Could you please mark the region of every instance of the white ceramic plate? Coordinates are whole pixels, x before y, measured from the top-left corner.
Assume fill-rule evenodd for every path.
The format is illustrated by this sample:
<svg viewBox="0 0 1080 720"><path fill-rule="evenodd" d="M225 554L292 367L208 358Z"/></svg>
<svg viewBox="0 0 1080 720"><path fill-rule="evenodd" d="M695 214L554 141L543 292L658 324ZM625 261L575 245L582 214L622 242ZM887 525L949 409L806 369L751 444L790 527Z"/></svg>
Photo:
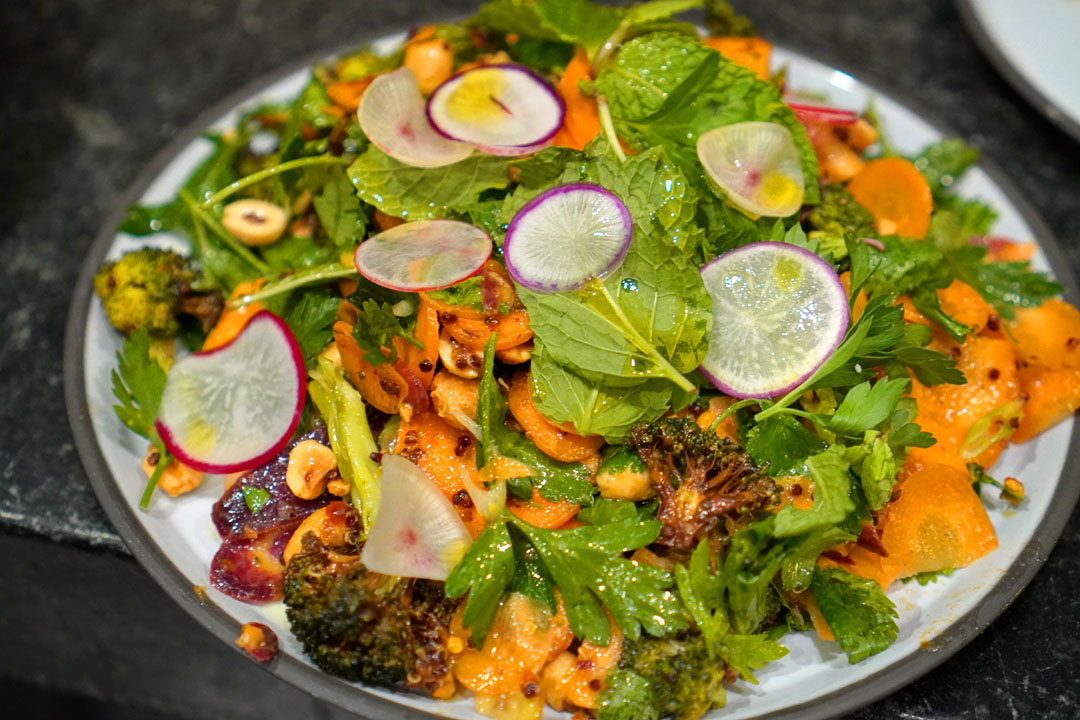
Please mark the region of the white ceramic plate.
<svg viewBox="0 0 1080 720"><path fill-rule="evenodd" d="M398 705L395 715L410 714L402 706L442 716L477 719L469 699L446 703L394 692L361 688L320 673L307 663L287 627L282 605L248 606L209 588L208 568L220 541L210 521L210 510L222 487L212 478L197 491L174 500L157 493L149 512L136 509L145 480L138 463L146 443L125 429L114 413L109 378L120 338L106 323L99 301L92 295L90 279L104 257L112 258L147 241L115 233L119 215L103 231L88 258L75 293L66 344L66 386L70 416L81 455L99 498L132 551L173 597L207 627L231 644L242 622L261 621L277 631L284 653L269 666L274 673L314 694L371 717L386 717L391 703ZM810 632L786 637L791 654L759 673L760 686L738 683L730 690L728 707L715 715L730 719L764 716L810 718L829 716L866 704L926 672L985 628L1032 577L1059 535L1080 490L1080 478L1061 476L1072 442L1073 422L1066 422L1025 445L1006 451L994 474L1017 476L1026 482L1029 500L1017 511L990 500L990 514L1001 542L998 551L932 586L898 585L889 592L899 608L900 638L886 651L852 667L835 645L820 643ZM873 96L892 142L910 152L942 137L939 131L908 108L847 75L799 54L777 50L777 62L788 64L791 87L827 95L834 105L861 110ZM197 138L197 131L208 124L224 128L234 120L238 106L293 97L307 81L307 69L296 69L234 99L198 123L188 136L166 152L134 186L129 200L152 203L168 200L210 149L208 142ZM1043 245L1034 264L1047 270L1057 251L1039 219L985 164L969 172L958 189L964 195L990 202L1001 214L994 232ZM158 235L153 242L181 246L182 240ZM1065 264L1055 265L1059 276L1067 272Z"/></svg>
<svg viewBox="0 0 1080 720"><path fill-rule="evenodd" d="M957 0L966 23L983 50L1009 82L1033 105L1075 138L1080 141L1080 15L1080 0Z"/></svg>

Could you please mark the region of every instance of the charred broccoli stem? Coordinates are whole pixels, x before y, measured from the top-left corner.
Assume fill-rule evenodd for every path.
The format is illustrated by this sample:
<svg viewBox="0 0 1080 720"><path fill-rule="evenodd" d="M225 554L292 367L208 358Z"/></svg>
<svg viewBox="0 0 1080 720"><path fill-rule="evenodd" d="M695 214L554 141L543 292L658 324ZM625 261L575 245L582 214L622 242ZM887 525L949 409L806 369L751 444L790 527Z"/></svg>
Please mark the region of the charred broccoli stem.
<svg viewBox="0 0 1080 720"><path fill-rule="evenodd" d="M152 248L143 248L125 254L119 260L104 263L94 278L94 290L102 300L108 321L116 328L127 335L144 326L154 337L175 337L180 331L180 316L187 315L198 320L204 332L208 331L217 320L224 306L221 291L197 292L191 289L198 276L184 257L171 251Z"/></svg>
<svg viewBox="0 0 1080 720"><path fill-rule="evenodd" d="M680 720L698 719L711 709L724 706L726 699L724 683L733 679L722 659L710 656L701 634L686 633L674 638L655 638L647 636L627 642L617 665L608 675L605 682L606 688L598 699L598 720L657 720L671 716Z"/></svg>
<svg viewBox="0 0 1080 720"><path fill-rule="evenodd" d="M700 429L692 418L665 418L632 428L627 444L641 457L649 471L652 485L661 499L657 517L663 526L657 542L678 551L689 551L704 536L724 521L720 536L727 537L752 520L755 514L775 503L779 496L779 486L759 468L743 450L728 439Z"/></svg>
<svg viewBox="0 0 1080 720"><path fill-rule="evenodd" d="M446 598L441 583L416 579L400 579L371 572L362 567L356 546L328 549L309 533L302 541L302 549L290 561L284 573L283 596L291 629L314 664L324 671L345 679L390 687L402 687L429 695L450 680L450 654L447 649L448 627L457 603Z"/></svg>

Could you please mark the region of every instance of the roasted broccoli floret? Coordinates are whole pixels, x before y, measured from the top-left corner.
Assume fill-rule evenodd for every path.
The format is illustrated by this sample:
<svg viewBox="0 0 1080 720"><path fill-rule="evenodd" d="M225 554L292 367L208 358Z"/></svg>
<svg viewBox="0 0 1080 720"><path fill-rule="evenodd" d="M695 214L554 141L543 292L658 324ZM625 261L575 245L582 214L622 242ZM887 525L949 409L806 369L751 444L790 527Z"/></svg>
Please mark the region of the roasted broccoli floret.
<svg viewBox="0 0 1080 720"><path fill-rule="evenodd" d="M823 188L821 192L821 201L811 212L808 219L812 228L833 236L858 238L865 237L876 237L874 218L870 211L856 201L848 190L838 183Z"/></svg>
<svg viewBox="0 0 1080 720"><path fill-rule="evenodd" d="M355 547L328 549L309 533L302 541L302 549L289 562L284 573L283 596L291 629L313 663L326 672L350 680L391 687L401 687L429 694L449 682L450 654L447 649L448 629L456 603L446 598L441 584L425 580L401 579L370 572L361 564Z"/></svg>
<svg viewBox="0 0 1080 720"><path fill-rule="evenodd" d="M671 716L679 720L696 720L713 708L722 707L726 700L725 682L732 679L722 659L709 656L705 642L701 635L687 633L679 638L657 638L646 636L627 642L616 667L607 676L604 689L598 700L597 720L657 720Z"/></svg>
<svg viewBox="0 0 1080 720"><path fill-rule="evenodd" d="M780 487L759 468L743 450L728 439L700 429L692 418L664 418L654 422L636 426L631 431L627 445L637 452L649 470L651 482L661 500L657 516L663 526L657 542L683 553L693 548L702 537L724 522L718 533L724 538L752 520L755 514L777 501Z"/></svg>
<svg viewBox="0 0 1080 720"><path fill-rule="evenodd" d="M198 292L191 289L198 275L188 264L185 258L174 252L152 248L144 248L124 254L119 260L103 264L94 278L94 289L103 302L108 321L120 331L128 335L144 325L152 335L158 337L174 337L180 332L180 315L189 315L198 319L205 333L215 323L223 308L223 299L220 291Z"/></svg>

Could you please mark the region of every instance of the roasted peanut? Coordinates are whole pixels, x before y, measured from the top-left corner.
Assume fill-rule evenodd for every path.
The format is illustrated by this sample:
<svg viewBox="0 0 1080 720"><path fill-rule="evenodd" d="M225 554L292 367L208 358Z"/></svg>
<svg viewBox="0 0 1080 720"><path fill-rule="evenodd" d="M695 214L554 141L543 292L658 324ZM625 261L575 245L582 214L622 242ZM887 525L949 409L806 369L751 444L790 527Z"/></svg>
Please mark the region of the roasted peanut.
<svg viewBox="0 0 1080 720"><path fill-rule="evenodd" d="M299 443L290 451L286 474L286 483L293 494L302 499L309 500L319 497L326 489L328 480L327 474L337 467L336 459L332 450L324 445L314 440L306 440Z"/></svg>
<svg viewBox="0 0 1080 720"><path fill-rule="evenodd" d="M455 340L445 328L440 336L439 347L439 355L445 368L450 372L459 377L469 379L477 378L483 367L483 352L474 351Z"/></svg>
<svg viewBox="0 0 1080 720"><path fill-rule="evenodd" d="M453 52L449 43L438 38L434 38L418 42L411 42L407 45L403 64L412 71L417 80L421 93L428 94L450 77L453 71Z"/></svg>
<svg viewBox="0 0 1080 720"><path fill-rule="evenodd" d="M279 239L285 231L288 218L285 210L277 205L265 201L249 199L232 202L224 208L222 223L226 230L242 243L249 246L260 246L272 243Z"/></svg>
<svg viewBox="0 0 1080 720"><path fill-rule="evenodd" d="M430 394L436 413L450 425L461 430L469 430L458 418L459 414L475 421L478 397L479 379L468 379L462 378L443 370L436 374L433 379Z"/></svg>
<svg viewBox="0 0 1080 720"><path fill-rule="evenodd" d="M334 501L310 514L297 528L289 540L282 555L282 561L286 566L294 555L302 549L302 541L305 535L310 532L324 545L328 547L340 546L345 543L348 530L348 507L341 501Z"/></svg>

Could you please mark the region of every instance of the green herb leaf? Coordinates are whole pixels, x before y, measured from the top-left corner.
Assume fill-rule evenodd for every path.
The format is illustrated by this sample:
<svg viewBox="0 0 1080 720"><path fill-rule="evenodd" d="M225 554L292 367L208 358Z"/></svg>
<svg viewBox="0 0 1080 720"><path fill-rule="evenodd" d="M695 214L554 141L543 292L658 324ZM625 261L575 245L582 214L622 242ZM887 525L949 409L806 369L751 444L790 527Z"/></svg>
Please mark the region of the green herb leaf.
<svg viewBox="0 0 1080 720"><path fill-rule="evenodd" d="M306 365L310 366L314 359L330 342L333 336L332 327L336 319L340 298L322 290L310 290L303 293L283 317L298 343Z"/></svg>
<svg viewBox="0 0 1080 720"><path fill-rule="evenodd" d="M363 239L368 219L362 204L356 193L345 169L338 165L324 168L308 168L306 174L310 173L313 177L309 181L313 187L317 189L312 198L315 209L321 225L329 238L338 248L349 249L353 248Z"/></svg>
<svg viewBox="0 0 1080 720"><path fill-rule="evenodd" d="M271 499L270 493L265 488L243 485L241 488L244 501L247 507L252 514L258 514L261 510Z"/></svg>
<svg viewBox="0 0 1080 720"><path fill-rule="evenodd" d="M800 151L805 178L817 178L817 160L803 127L783 101L775 85L757 78L754 73L723 58L700 42L679 34L660 32L642 36L624 44L612 64L601 70L596 79L598 90L608 98L621 135L638 149L662 145L681 168L699 168L695 145L700 134L718 126L752 120L778 122L790 130ZM719 64L711 82L701 87L695 71L711 56L717 56ZM672 94L694 96L690 103L673 103L663 115L657 113ZM816 184L808 182L805 191L806 203L816 203L819 197ZM679 88L689 80L688 89L679 93ZM665 69L663 73L654 72L659 66Z"/></svg>
<svg viewBox="0 0 1080 720"><path fill-rule="evenodd" d="M833 445L823 452L806 459L807 466L814 481L814 504L810 509L800 510L791 505L784 507L776 516L775 537L780 538L796 536L818 528L834 526L842 521L856 508L849 495L851 480L848 461L845 455L845 446Z"/></svg>
<svg viewBox="0 0 1080 720"><path fill-rule="evenodd" d="M860 383L849 390L834 414L818 417L830 431L849 437L860 437L867 431L886 421L892 414L900 398L910 386L910 381L905 379L881 380L872 385L868 382Z"/></svg>
<svg viewBox="0 0 1080 720"><path fill-rule="evenodd" d="M615 31L623 20L625 10L598 5L587 0L545 0L539 3L528 0L492 0L480 8L473 21L477 26L507 34L515 34L580 45L592 52L599 48Z"/></svg>
<svg viewBox="0 0 1080 720"><path fill-rule="evenodd" d="M358 318L353 330L353 335L361 349L365 351L364 359L373 366L396 362L397 350L392 340L399 336L422 350L422 345L402 327L401 320L395 313L391 304L370 299L365 301L358 307ZM389 355L382 355L381 348L387 348Z"/></svg>
<svg viewBox="0 0 1080 720"><path fill-rule="evenodd" d="M112 372L113 393L120 404L113 406L119 418L129 429L150 440L155 440L157 435L154 425L166 381L166 373L150 355L150 339L148 329L141 327L124 340L121 350L117 354L117 369Z"/></svg>
<svg viewBox="0 0 1080 720"><path fill-rule="evenodd" d="M515 554L507 523L502 520L489 523L448 577L445 584L445 592L449 598L458 598L469 592L462 620L464 626L470 628L472 642L476 647L480 647L493 619L503 595L516 572Z"/></svg>
<svg viewBox="0 0 1080 720"><path fill-rule="evenodd" d="M640 522L632 521L560 531L543 530L521 522L514 523L533 543L560 590L571 628L576 635L604 647L610 640L610 629L605 607L624 634L631 638L640 637L642 627L650 634L660 636L671 634L686 626L677 597L667 589L674 583L671 575L660 568L632 562L622 557L622 553L649 545L659 534L661 523L652 520Z"/></svg>
<svg viewBox="0 0 1080 720"><path fill-rule="evenodd" d="M771 417L755 425L747 431L744 445L754 462L763 467L769 476L804 475L808 473L806 462L807 458L826 450L827 443L804 426L793 416L784 414Z"/></svg>
<svg viewBox="0 0 1080 720"><path fill-rule="evenodd" d="M928 146L913 160L914 165L924 175L930 186L935 199L939 199L953 187L967 169L978 161L980 154L979 150L966 144L961 139L949 138Z"/></svg>
<svg viewBox="0 0 1080 720"><path fill-rule="evenodd" d="M388 215L414 220L451 216L476 203L481 192L494 188L505 188L509 182L506 158L478 153L456 163L436 168L421 168L404 165L372 145L349 167L348 173L359 197Z"/></svg>
<svg viewBox="0 0 1080 720"><path fill-rule="evenodd" d="M899 631L895 620L898 616L895 607L876 582L850 574L838 568L817 568L811 586L811 591L827 623L852 664L884 650L894 642Z"/></svg>

